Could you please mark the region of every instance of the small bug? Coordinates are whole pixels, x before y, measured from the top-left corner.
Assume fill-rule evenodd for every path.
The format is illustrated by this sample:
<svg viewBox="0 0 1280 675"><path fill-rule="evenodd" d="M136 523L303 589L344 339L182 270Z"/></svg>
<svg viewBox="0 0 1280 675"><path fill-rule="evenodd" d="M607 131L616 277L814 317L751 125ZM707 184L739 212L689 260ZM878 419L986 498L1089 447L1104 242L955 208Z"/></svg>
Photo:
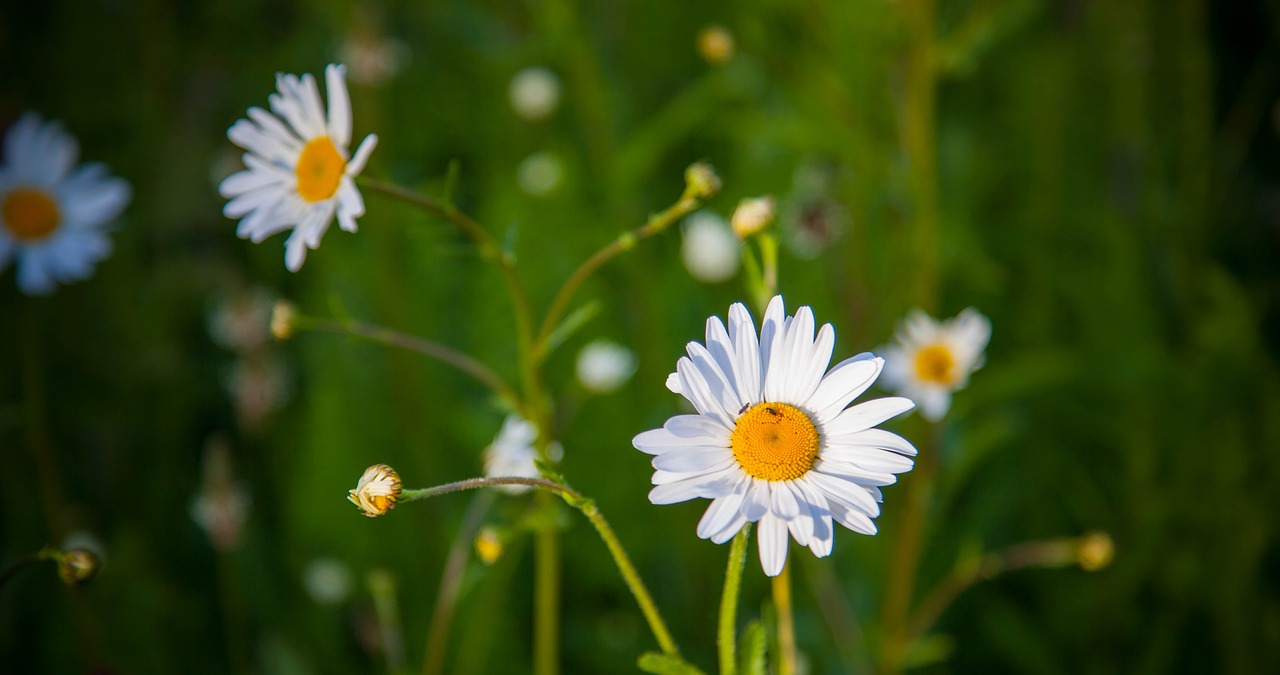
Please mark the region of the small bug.
<svg viewBox="0 0 1280 675"><path fill-rule="evenodd" d="M780 414L778 410L770 406L765 408L765 410L769 413L774 416L779 416Z"/></svg>
<svg viewBox="0 0 1280 675"><path fill-rule="evenodd" d="M746 402L748 403L744 403L738 413L740 415L746 412L747 410L750 406L750 402Z"/></svg>

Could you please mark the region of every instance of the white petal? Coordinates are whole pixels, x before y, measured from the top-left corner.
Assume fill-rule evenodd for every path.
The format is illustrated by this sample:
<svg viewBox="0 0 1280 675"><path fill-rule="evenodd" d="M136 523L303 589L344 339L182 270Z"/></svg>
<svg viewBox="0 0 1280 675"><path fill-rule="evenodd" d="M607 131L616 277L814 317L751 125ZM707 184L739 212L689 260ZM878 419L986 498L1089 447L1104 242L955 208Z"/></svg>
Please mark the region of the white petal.
<svg viewBox="0 0 1280 675"><path fill-rule="evenodd" d="M830 503L832 516L843 526L853 531L868 535L876 535L877 529L871 518L861 511L834 501Z"/></svg>
<svg viewBox="0 0 1280 675"><path fill-rule="evenodd" d="M951 395L949 391L942 389L930 387L919 391L916 396L916 400L919 404L921 414L927 419L935 422L943 418L949 409Z"/></svg>
<svg viewBox="0 0 1280 675"><path fill-rule="evenodd" d="M734 537L748 521L739 511L735 513L732 519L723 527L717 532L710 536L709 540L716 544L724 544Z"/></svg>
<svg viewBox="0 0 1280 675"><path fill-rule="evenodd" d="M674 372L666 377L665 385L667 389L673 393L680 395L683 395L680 385L679 377L678 373Z"/></svg>
<svg viewBox="0 0 1280 675"><path fill-rule="evenodd" d="M357 176L363 169L373 151L377 145L378 137L374 134L368 134L363 140L348 163L345 174L349 176Z"/></svg>
<svg viewBox="0 0 1280 675"><path fill-rule="evenodd" d="M812 471L804 477L812 487L820 492L827 498L829 506L833 512L835 504L842 504L850 508L856 509L870 517L874 517L880 514L880 506L868 493L864 488L846 480L817 471Z"/></svg>
<svg viewBox="0 0 1280 675"><path fill-rule="evenodd" d="M725 528L740 518L740 511L748 481L743 480L728 494L713 500L697 526L697 536L703 539L708 539L723 532Z"/></svg>
<svg viewBox="0 0 1280 675"><path fill-rule="evenodd" d="M821 451L821 457L823 461L847 462L855 465L870 472L875 472L896 474L910 471L914 465L914 461L910 458L897 453L864 446L835 446L829 445Z"/></svg>
<svg viewBox="0 0 1280 675"><path fill-rule="evenodd" d="M869 401L847 409L824 427L823 431L830 437L862 431L877 425L890 418L912 409L915 405L910 399L899 397L887 397Z"/></svg>
<svg viewBox="0 0 1280 675"><path fill-rule="evenodd" d="M735 375L737 379L738 389L745 402L757 403L763 402L761 385L763 377L762 364L758 339L753 321L745 306L740 303L736 303L730 307L728 330L735 354Z"/></svg>
<svg viewBox="0 0 1280 675"><path fill-rule="evenodd" d="M677 364L677 371L680 375L682 393L694 406L700 413L728 427L732 426L734 415L738 411L727 412L717 396L713 393L712 386L704 378L703 374L688 357L682 357Z"/></svg>
<svg viewBox="0 0 1280 675"><path fill-rule="evenodd" d="M763 570L767 576L773 577L781 573L786 561L789 539L785 522L778 518L767 514L760 520L757 532L759 554Z"/></svg>
<svg viewBox="0 0 1280 675"><path fill-rule="evenodd" d="M785 316L784 303L781 296L776 296L770 301L761 325L760 338L760 352L762 383L761 387L762 398L777 401L770 387L770 374L774 369L772 362L779 358L778 353L781 341L784 336Z"/></svg>
<svg viewBox="0 0 1280 675"><path fill-rule="evenodd" d="M653 459L652 464L655 469L671 472L704 472L728 467L735 460L733 454L727 450L716 448L682 448L678 451L665 453L657 456Z"/></svg>
<svg viewBox="0 0 1280 675"><path fill-rule="evenodd" d="M915 456L917 452L916 448L904 438L891 432L880 429L869 429L858 432L834 437L828 436L827 440L828 444L863 446L879 448L906 455Z"/></svg>
<svg viewBox="0 0 1280 675"><path fill-rule="evenodd" d="M864 352L838 364L824 376L806 405L816 416L819 423L824 423L834 418L850 403L869 388L880 373L884 365L884 360L868 352Z"/></svg>
<svg viewBox="0 0 1280 675"><path fill-rule="evenodd" d="M695 477L675 482L658 485L650 491L649 498L652 504L671 504L698 498L716 499L732 492L735 478L740 476L740 470L733 468L715 473Z"/></svg>
<svg viewBox="0 0 1280 675"><path fill-rule="evenodd" d="M345 66L330 63L326 68L326 87L328 99L328 132L330 137L337 146L345 150L350 142L351 132L351 107L347 88L345 82Z"/></svg>
<svg viewBox="0 0 1280 675"><path fill-rule="evenodd" d="M707 383L710 393L718 403L720 408L730 414L730 421L734 418L743 405L732 382L730 374L723 371L719 362L701 343L691 342L687 345L688 358L701 374L703 381Z"/></svg>
<svg viewBox="0 0 1280 675"><path fill-rule="evenodd" d="M759 479L752 479L747 489L742 509L742 513L747 520L754 522L759 520L768 512L771 499L770 491L767 482Z"/></svg>
<svg viewBox="0 0 1280 675"><path fill-rule="evenodd" d="M769 482L771 497L770 509L773 514L787 521L800 515L800 505L789 484L785 481Z"/></svg>

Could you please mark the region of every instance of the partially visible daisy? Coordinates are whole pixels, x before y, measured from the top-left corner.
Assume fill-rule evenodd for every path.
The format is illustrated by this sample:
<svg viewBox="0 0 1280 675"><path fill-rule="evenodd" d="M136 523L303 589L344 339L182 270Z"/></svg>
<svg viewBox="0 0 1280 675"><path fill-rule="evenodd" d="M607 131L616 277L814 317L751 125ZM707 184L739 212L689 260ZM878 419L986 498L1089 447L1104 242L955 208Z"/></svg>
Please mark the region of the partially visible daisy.
<svg viewBox="0 0 1280 675"><path fill-rule="evenodd" d="M286 241L286 267L296 273L304 263L307 249L316 249L335 216L344 231L356 232L356 219L365 213L364 201L354 182L377 143L376 135L367 135L352 156L348 152L352 129L350 100L344 78L345 66L331 64L326 68L327 116L313 75L277 74L277 93L268 97L272 113L258 107L250 107L247 119L238 120L228 131L228 138L248 152L242 156L247 168L224 179L218 190L230 200L222 210L227 217L241 219L236 234L257 243L278 232L294 230Z"/></svg>
<svg viewBox="0 0 1280 675"><path fill-rule="evenodd" d="M483 453L484 474L488 477L506 477L537 478L542 477L535 464L537 451L534 445L537 435L535 426L518 415L510 415L506 419L495 440ZM519 494L528 491L531 487L519 485L504 485L496 488L512 494ZM562 446L553 442L548 448L551 458L558 461L563 453Z"/></svg>
<svg viewBox="0 0 1280 675"><path fill-rule="evenodd" d="M635 448L654 456L651 503L670 504L700 497L713 500L696 528L698 536L721 544L731 539L747 522L758 522L758 547L764 573L774 577L784 568L790 536L821 558L831 553L834 538L833 521L862 534L874 534L881 498L879 487L895 483L896 474L911 470L916 449L900 436L873 427L912 408L911 400L895 397L878 399L848 407L880 374L884 360L865 352L827 369L834 345L834 329L827 323L816 333L812 309L802 306L793 317L786 316L781 296L771 300L758 335L750 312L739 302L730 308L728 329L717 316L707 320L706 344L691 341L666 384L691 402L698 413L674 416L660 428L639 434L633 441Z"/></svg>
<svg viewBox="0 0 1280 675"><path fill-rule="evenodd" d="M886 363L884 385L916 402L925 418L936 422L948 412L952 392L964 388L970 374L983 365L985 348L990 338L991 326L989 319L973 308L967 308L954 318L944 322L937 322L921 310L913 310L899 326L895 343L885 347Z"/></svg>
<svg viewBox="0 0 1280 675"><path fill-rule="evenodd" d="M85 279L91 275L95 264L110 254L112 246L105 226L120 214L131 199L130 185L122 179L109 176L106 165L90 162L76 167L79 151L77 141L56 122L44 122L37 114L28 112L5 133L2 165L0 169L0 271L7 267L11 258L17 258L17 284L28 296L52 293L56 284Z"/></svg>

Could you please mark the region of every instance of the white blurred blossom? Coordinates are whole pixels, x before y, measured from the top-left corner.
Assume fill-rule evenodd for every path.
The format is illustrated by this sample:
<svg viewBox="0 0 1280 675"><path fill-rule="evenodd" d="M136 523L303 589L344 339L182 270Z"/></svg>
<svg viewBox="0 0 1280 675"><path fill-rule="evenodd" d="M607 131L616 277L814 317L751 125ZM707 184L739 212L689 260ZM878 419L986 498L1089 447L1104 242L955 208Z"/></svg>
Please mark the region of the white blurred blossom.
<svg viewBox="0 0 1280 675"><path fill-rule="evenodd" d="M711 283L726 281L737 272L740 262L739 241L723 218L709 211L702 210L690 215L684 223L681 253L684 265L696 280Z"/></svg>
<svg viewBox="0 0 1280 675"><path fill-rule="evenodd" d="M544 119L551 115L558 106L561 88L560 80L550 69L543 67L531 67L520 71L511 79L508 90L511 106L520 117L530 121L536 121Z"/></svg>
<svg viewBox="0 0 1280 675"><path fill-rule="evenodd" d="M576 372L578 380L586 390L599 394L609 393L621 387L635 372L637 364L635 355L624 346L604 340L596 340L586 345L579 353L576 364Z"/></svg>

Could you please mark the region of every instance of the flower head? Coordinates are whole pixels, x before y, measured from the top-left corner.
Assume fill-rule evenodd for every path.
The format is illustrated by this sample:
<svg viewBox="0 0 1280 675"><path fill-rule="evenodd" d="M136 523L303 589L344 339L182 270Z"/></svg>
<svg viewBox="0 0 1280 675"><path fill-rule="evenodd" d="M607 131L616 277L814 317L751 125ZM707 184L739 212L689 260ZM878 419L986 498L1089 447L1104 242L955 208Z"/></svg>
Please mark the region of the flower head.
<svg viewBox="0 0 1280 675"><path fill-rule="evenodd" d="M8 130L4 137L3 162L0 166L0 271L7 267L10 259L17 258L17 284L27 295L44 295L52 292L56 284L89 278L96 263L110 254L112 247L105 226L120 214L131 198L130 185L122 179L109 176L106 166L95 162L77 166L79 149L76 140L56 122L44 122L36 113L26 113Z"/></svg>
<svg viewBox="0 0 1280 675"><path fill-rule="evenodd" d="M941 419L949 409L951 393L965 387L970 374L982 366L983 354L991 333L991 322L974 308L968 308L954 318L944 322L937 322L920 310L913 310L899 326L895 343L886 347L885 385L916 402L927 419L934 421Z"/></svg>
<svg viewBox="0 0 1280 675"><path fill-rule="evenodd" d="M401 493L401 481L396 471L390 466L383 464L377 464L367 468L359 480L356 488L349 491L348 500L359 507L364 515L371 517L381 516L394 508Z"/></svg>
<svg viewBox="0 0 1280 675"><path fill-rule="evenodd" d="M699 56L711 66L722 66L732 58L735 48L733 36L726 28L720 25L709 25L700 30L696 39L696 46Z"/></svg>
<svg viewBox="0 0 1280 675"><path fill-rule="evenodd" d="M510 80L508 92L512 107L520 117L530 121L542 120L555 111L559 102L561 87L559 78L550 69L543 67L532 67L521 70Z"/></svg>
<svg viewBox="0 0 1280 675"><path fill-rule="evenodd" d="M576 364L577 378L584 388L592 393L603 394L611 392L619 388L632 376L637 366L635 355L624 346L604 340L596 340L586 345L579 353Z"/></svg>
<svg viewBox="0 0 1280 675"><path fill-rule="evenodd" d="M834 345L834 331L829 323L816 332L811 308L801 307L793 317L786 316L781 296L770 301L759 334L747 309L741 303L730 307L728 329L717 316L707 320L706 344L691 341L667 382L668 388L690 400L698 413L671 417L662 428L640 433L633 441L635 448L654 456L653 489L648 496L654 504L671 504L699 497L713 500L697 527L698 536L720 544L730 540L747 522L759 522L758 545L763 570L771 577L780 573L786 560L789 535L821 558L831 553L834 538L833 521L866 535L877 532L871 519L879 515L880 487L896 482L895 474L911 470L916 449L906 440L874 426L913 407L906 398L883 398L848 407L879 376L884 360L865 352L827 369Z"/></svg>
<svg viewBox="0 0 1280 675"><path fill-rule="evenodd" d="M352 156L348 152L351 135L351 106L344 78L345 66L331 64L326 68L327 116L313 75L277 74L277 93L268 96L272 113L256 106L249 109L247 119L238 120L227 132L231 141L247 151L242 158L247 168L228 177L220 184L220 193L230 200L222 210L227 217L240 219L236 234L257 243L278 232L293 229L286 242L286 268L296 272L302 267L308 248L316 250L335 215L343 231L356 232L356 219L365 213L364 201L354 182L377 143L376 135L366 136Z"/></svg>
<svg viewBox="0 0 1280 675"><path fill-rule="evenodd" d="M731 278L739 269L741 253L738 240L722 218L711 211L703 210L694 213L687 217L684 224L681 254L685 267L694 278L702 282L717 283Z"/></svg>
<svg viewBox="0 0 1280 675"><path fill-rule="evenodd" d="M484 474L488 477L506 477L537 478L542 477L534 462L538 455L534 445L537 435L535 426L518 415L511 415L506 418L501 429L493 442L483 453ZM511 494L520 494L528 491L531 487L519 485L504 485L496 488ZM552 459L559 460L563 453L561 446L553 442L548 449Z"/></svg>
<svg viewBox="0 0 1280 675"><path fill-rule="evenodd" d="M78 586L92 579L100 569L100 561L97 555L90 550L78 548L63 551L58 554L57 559L59 577L69 586Z"/></svg>

